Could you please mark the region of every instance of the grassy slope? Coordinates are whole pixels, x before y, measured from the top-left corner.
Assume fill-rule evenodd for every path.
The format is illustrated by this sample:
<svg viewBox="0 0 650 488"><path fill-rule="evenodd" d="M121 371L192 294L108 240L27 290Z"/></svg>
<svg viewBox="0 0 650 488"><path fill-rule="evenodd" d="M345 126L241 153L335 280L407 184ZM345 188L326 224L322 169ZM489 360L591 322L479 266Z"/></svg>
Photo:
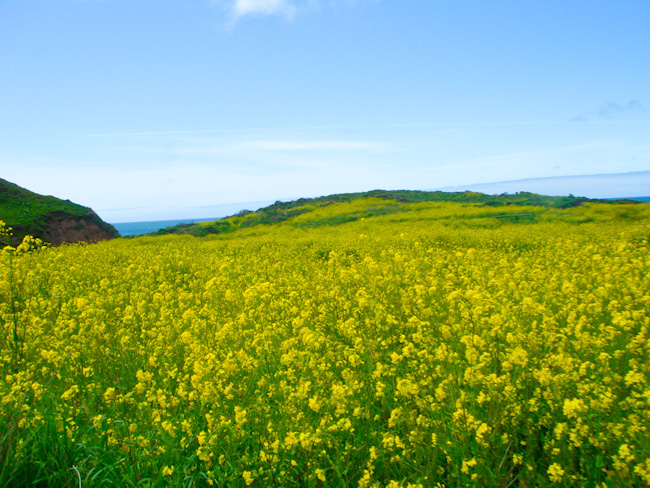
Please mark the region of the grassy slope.
<svg viewBox="0 0 650 488"><path fill-rule="evenodd" d="M198 236L213 234L219 234L263 224L272 224L289 220L295 220L297 216L338 204L366 201L365 205L359 205L356 211L331 215L316 222L312 219L302 224L295 222L300 226L332 225L384 214L413 211L413 204L428 202L452 202L491 207L520 206L563 209L578 206L588 202L600 202L582 197L566 196L568 197L548 196L525 192L514 194L490 195L474 192L455 192L398 190L394 191L374 190L369 192L359 193L338 194L309 199L304 198L290 202L279 202L253 212L243 211L236 215L212 222L203 222L196 224L182 224L159 230L155 235L176 234L188 234Z"/></svg>
<svg viewBox="0 0 650 488"><path fill-rule="evenodd" d="M540 486L648 486L647 459L650 452L647 356L648 224L650 206L586 204L568 209L438 202L408 203L367 198L316 206L293 206L294 216L276 225L261 225L209 239L170 235L54 249L13 260L22 283L18 315L0 306L0 319L8 324L26 324L24 360L10 348L10 336L0 347L7 368L0 376L0 425L6 425L6 463L0 466L0 486L78 486L74 465L84 486L206 486L215 477L214 486L386 486ZM385 214L333 227L306 225L373 213ZM533 213L536 224L510 225L511 218ZM245 223L252 214L231 219ZM0 265L0 279L10 274Z"/></svg>
<svg viewBox="0 0 650 488"><path fill-rule="evenodd" d="M90 208L51 196L46 196L35 193L0 178L0 219L13 229L14 236L21 239L23 235L28 234L36 236L42 235L46 227L55 215L67 214L76 217L86 217L91 213L92 219L101 227L108 225L92 214Z"/></svg>

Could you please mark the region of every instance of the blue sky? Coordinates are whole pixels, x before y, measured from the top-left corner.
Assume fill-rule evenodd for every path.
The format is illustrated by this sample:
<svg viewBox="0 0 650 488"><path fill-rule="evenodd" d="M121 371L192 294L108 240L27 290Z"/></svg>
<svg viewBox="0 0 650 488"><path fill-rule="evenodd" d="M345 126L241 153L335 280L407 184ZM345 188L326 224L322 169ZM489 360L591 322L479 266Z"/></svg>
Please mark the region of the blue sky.
<svg viewBox="0 0 650 488"><path fill-rule="evenodd" d="M647 0L516 0L167 0L0 0L0 177L42 194L50 194L92 207L108 222L214 216L226 204L241 203L243 207L279 200L376 189L436 189L542 178L544 192L583 194L594 197L636 196L650 180L650 5ZM565 177L611 174L580 179ZM527 181L520 189L534 190Z"/></svg>

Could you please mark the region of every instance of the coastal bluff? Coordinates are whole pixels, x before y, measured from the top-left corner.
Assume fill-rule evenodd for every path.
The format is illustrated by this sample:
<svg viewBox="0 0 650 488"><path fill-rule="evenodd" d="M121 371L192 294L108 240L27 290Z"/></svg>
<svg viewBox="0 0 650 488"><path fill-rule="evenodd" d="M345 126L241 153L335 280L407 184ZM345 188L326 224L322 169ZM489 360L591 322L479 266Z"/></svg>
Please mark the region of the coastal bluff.
<svg viewBox="0 0 650 488"><path fill-rule="evenodd" d="M119 237L118 231L111 225L103 221L92 209L64 200L51 196L40 195L0 178L0 220L4 221L6 225L12 228L11 245L19 244L25 235L30 235L56 246L66 243L73 243L82 242L91 243Z"/></svg>

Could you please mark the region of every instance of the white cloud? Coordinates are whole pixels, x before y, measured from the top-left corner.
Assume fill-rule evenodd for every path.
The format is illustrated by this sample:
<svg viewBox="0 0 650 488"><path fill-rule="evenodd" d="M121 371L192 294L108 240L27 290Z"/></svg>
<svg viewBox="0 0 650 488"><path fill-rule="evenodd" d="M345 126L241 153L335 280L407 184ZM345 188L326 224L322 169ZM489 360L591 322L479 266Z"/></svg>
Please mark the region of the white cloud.
<svg viewBox="0 0 650 488"><path fill-rule="evenodd" d="M289 0L236 0L232 6L232 11L235 17L242 17L246 15L256 14L269 15L283 15L291 18L295 13L295 7Z"/></svg>
<svg viewBox="0 0 650 488"><path fill-rule="evenodd" d="M318 11L324 8L337 8L342 5L349 6L356 4L360 0L216 0L216 3L221 4L229 11L233 21L236 21L242 17L254 15L273 15L282 16L290 19L300 12L314 11Z"/></svg>

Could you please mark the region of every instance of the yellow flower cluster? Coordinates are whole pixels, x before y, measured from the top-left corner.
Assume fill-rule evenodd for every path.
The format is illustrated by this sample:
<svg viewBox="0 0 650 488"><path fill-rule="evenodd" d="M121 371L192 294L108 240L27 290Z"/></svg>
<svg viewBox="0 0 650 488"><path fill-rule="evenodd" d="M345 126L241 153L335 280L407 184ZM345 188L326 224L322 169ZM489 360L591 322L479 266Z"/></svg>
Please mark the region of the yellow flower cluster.
<svg viewBox="0 0 650 488"><path fill-rule="evenodd" d="M187 236L150 237L47 249L18 256L4 256L0 277L1 371L0 384L0 452L4 454L0 482L45 480L53 486L74 485L76 466L86 486L101 478L122 486L137 486L142 479L175 486L355 486L373 487L550 485L639 486L650 483L650 215L645 207L606 205L548 212L536 223L490 218L495 209L447 204L410 205L409 210L332 226L302 224L361 210L341 204L340 209L327 207L274 226L256 227L200 240ZM506 207L511 215L531 210Z"/></svg>

